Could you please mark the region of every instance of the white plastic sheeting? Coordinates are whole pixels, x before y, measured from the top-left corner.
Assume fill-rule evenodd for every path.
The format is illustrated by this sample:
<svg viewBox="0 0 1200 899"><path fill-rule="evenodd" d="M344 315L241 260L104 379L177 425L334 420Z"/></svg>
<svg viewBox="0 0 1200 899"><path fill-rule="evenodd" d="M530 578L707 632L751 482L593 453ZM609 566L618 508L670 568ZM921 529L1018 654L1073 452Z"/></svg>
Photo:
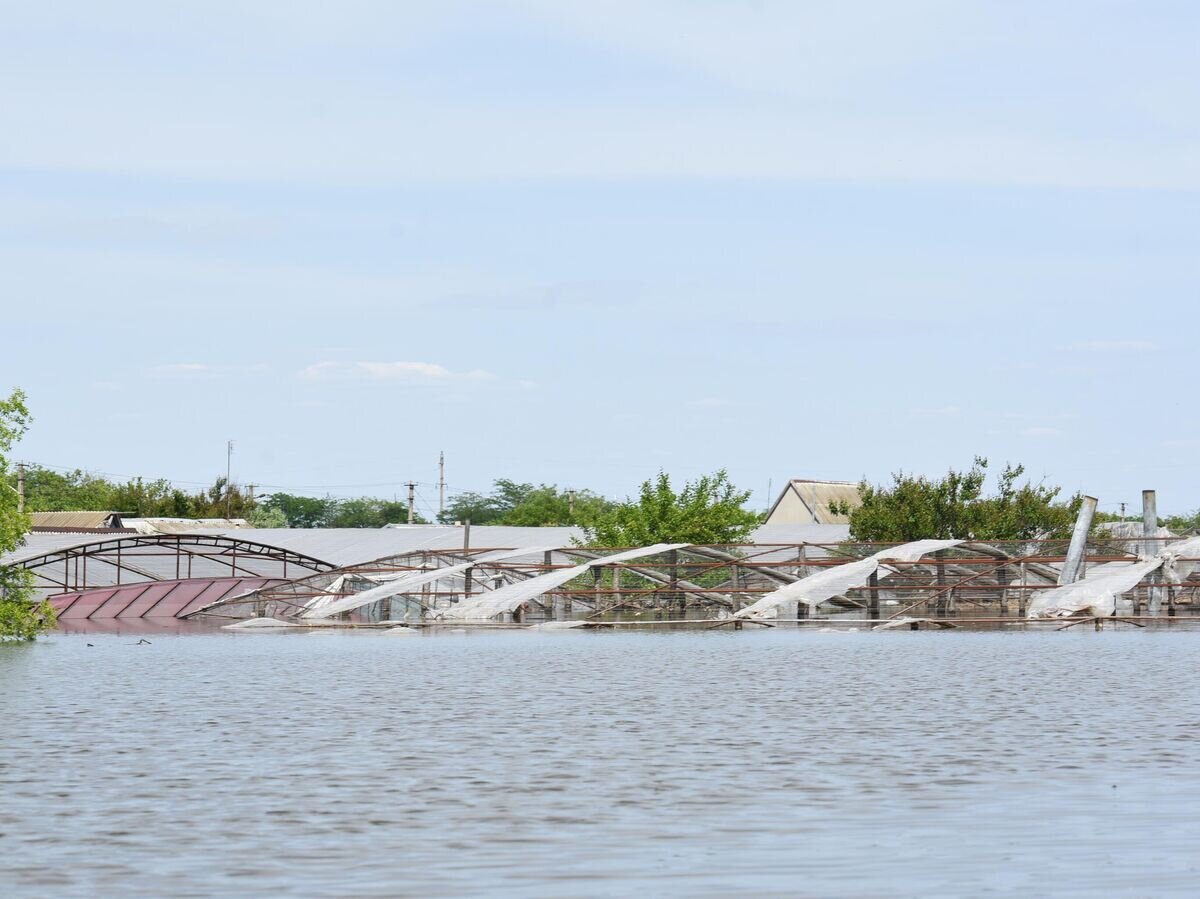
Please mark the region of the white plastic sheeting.
<svg viewBox="0 0 1200 899"><path fill-rule="evenodd" d="M1200 555L1200 537L1169 544L1155 557L1134 562L1112 562L1097 566L1087 573L1086 577L1072 584L1040 592L1030 603L1027 613L1028 618L1050 618L1080 615L1106 617L1115 613L1119 596L1135 588L1142 579L1162 568L1162 580L1180 584L1190 573L1195 563L1178 561Z"/></svg>
<svg viewBox="0 0 1200 899"><path fill-rule="evenodd" d="M1158 569L1164 563L1161 558L1133 563L1113 562L1097 566L1087 573L1084 579L1071 584L1040 592L1030 603L1027 612L1027 618L1067 617L1083 613L1093 616L1109 616L1115 612L1116 597L1134 588L1148 574Z"/></svg>
<svg viewBox="0 0 1200 899"><path fill-rule="evenodd" d="M965 541L926 539L885 549L864 559L824 569L764 596L751 605L736 613L735 618L763 617L792 601L799 601L814 608L820 604L853 588L865 586L870 576L889 561L914 562L927 554L959 545Z"/></svg>
<svg viewBox="0 0 1200 899"><path fill-rule="evenodd" d="M328 602L326 597L319 597L300 617L307 619L321 619L359 608L390 597L412 592L424 585L445 577L463 574L469 569L485 563L555 550L560 547L531 547L515 550L503 550L482 554L469 562L418 572L405 572L394 575L382 575L360 576L368 580L384 581L378 586ZM345 577L341 576L326 591L333 593L339 590Z"/></svg>
<svg viewBox="0 0 1200 899"><path fill-rule="evenodd" d="M444 618L459 620L487 620L502 614L512 612L524 603L545 593L585 573L591 568L635 559L685 547L691 544L657 544L591 560L571 568L556 570L521 583L505 586L440 612Z"/></svg>

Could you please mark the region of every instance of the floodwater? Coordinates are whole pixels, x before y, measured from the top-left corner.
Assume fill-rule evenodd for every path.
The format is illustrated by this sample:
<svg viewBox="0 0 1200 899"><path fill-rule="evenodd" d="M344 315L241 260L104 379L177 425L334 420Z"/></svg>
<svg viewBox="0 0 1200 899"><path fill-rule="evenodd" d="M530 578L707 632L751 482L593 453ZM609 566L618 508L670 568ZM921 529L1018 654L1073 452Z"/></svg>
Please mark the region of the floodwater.
<svg viewBox="0 0 1200 899"><path fill-rule="evenodd" d="M1200 893L1200 700L1197 631L1076 628L1065 632L815 632L795 631L468 633L399 637L367 633L145 635L57 634L34 645L0 647L0 886L6 896L385 896L494 895L547 897L645 895L977 896L982 895L1157 896Z"/></svg>

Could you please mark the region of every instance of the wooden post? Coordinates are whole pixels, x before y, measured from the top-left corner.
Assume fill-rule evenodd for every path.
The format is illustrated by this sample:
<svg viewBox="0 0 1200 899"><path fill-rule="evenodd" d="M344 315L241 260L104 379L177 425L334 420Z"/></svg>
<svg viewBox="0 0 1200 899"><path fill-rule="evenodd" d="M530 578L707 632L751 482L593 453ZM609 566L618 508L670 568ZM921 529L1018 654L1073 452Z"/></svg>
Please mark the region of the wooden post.
<svg viewBox="0 0 1200 899"><path fill-rule="evenodd" d="M867 619L879 619L880 615L880 602L878 586L879 579L877 570L869 574L867 585L868 596L867 597Z"/></svg>

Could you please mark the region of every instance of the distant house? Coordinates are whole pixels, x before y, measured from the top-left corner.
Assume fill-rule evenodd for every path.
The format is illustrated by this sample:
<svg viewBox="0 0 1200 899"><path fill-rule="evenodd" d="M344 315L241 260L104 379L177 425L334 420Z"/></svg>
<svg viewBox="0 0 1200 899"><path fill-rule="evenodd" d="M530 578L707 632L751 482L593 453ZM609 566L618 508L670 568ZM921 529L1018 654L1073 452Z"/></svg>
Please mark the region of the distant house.
<svg viewBox="0 0 1200 899"><path fill-rule="evenodd" d="M102 531L123 530L123 524L120 514L112 511L54 511L50 512L30 512L32 528L33 532L77 532L84 533Z"/></svg>
<svg viewBox="0 0 1200 899"><path fill-rule="evenodd" d="M253 528L246 519L222 518L191 519L160 517L127 517L118 512L106 511L63 511L59 512L34 512L30 513L33 533L85 533L108 532L133 533L145 535L168 534L179 534L202 529L236 529Z"/></svg>
<svg viewBox="0 0 1200 899"><path fill-rule="evenodd" d="M849 516L834 512L830 506L845 506L852 509L861 505L857 484L852 482L791 479L770 508L764 524L849 524Z"/></svg>

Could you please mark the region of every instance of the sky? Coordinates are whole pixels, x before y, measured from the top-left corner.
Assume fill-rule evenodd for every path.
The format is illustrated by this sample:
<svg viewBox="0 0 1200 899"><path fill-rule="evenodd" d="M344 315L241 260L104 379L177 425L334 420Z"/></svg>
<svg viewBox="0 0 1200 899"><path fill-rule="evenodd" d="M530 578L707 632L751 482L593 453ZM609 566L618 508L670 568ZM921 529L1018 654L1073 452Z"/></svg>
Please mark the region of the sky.
<svg viewBox="0 0 1200 899"><path fill-rule="evenodd" d="M1200 417L1194 412L1200 296L1200 8L1193 2L939 2L675 2L223 2L53 2L8 5L0 38L0 287L5 335L0 388L23 387L36 420L15 456L41 464L203 485L224 474L229 439L235 480L290 492L391 495L415 480L422 511L436 506L437 454L444 450L449 491L485 490L498 476L625 496L661 468L682 481L724 466L759 506L790 477L886 481L895 470L936 475L980 456L1024 464L1033 479L1096 495L1107 512L1153 488L1165 514L1200 508Z"/></svg>

